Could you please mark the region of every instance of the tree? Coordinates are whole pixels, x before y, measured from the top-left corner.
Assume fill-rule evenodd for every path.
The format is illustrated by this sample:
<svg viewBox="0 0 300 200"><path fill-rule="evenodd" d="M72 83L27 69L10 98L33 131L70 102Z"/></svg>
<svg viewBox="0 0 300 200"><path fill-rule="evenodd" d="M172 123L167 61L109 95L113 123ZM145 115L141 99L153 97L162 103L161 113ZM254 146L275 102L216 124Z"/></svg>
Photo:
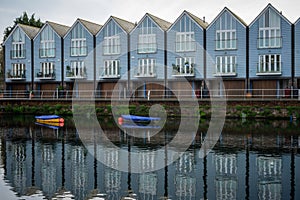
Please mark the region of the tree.
<svg viewBox="0 0 300 200"><path fill-rule="evenodd" d="M5 41L5 40L9 35L15 27L17 24L21 24L28 25L40 28L44 25L43 24L40 19L35 20L35 14L33 13L29 19L27 12L23 12L23 14L19 17L14 20L14 25L12 26L7 27L4 32L4 36L3 41Z"/></svg>

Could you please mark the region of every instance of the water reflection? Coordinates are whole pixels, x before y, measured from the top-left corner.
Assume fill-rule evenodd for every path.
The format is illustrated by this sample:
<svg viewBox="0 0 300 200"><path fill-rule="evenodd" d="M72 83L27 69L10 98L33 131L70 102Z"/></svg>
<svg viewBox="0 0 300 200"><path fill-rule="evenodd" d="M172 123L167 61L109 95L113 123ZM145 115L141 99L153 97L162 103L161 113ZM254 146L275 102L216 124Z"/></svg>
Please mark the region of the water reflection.
<svg viewBox="0 0 300 200"><path fill-rule="evenodd" d="M71 119L67 120L64 127L56 130L36 125L31 121L29 117L19 116L15 121L3 116L0 121L0 154L0 192L7 199L15 199L31 197L35 199L126 199L159 199L163 198L176 199L300 199L300 192L295 189L300 187L300 175L297 170L300 166L300 131L298 123L291 124L287 121L268 121L244 122L237 120L227 120L223 132L219 141L212 152L210 152L206 158L200 159L200 148L208 127L208 122L202 121L194 142L186 152L172 164L160 170L138 174L121 172L115 169L122 164L129 168L137 166L144 170L154 169L157 161L167 162L172 156L172 152L162 148L164 158L157 158L156 153L142 154L140 158L124 157L121 152L115 149L108 149L103 146L98 146L92 137L90 144L86 146L82 145ZM150 151L158 148L171 141L176 132L170 124L163 130L163 134L153 136L149 139L134 138L121 131L108 119L101 119L105 123L104 130L107 136L122 149L133 151ZM102 156L108 164L108 167L99 162L89 153L88 149Z"/></svg>

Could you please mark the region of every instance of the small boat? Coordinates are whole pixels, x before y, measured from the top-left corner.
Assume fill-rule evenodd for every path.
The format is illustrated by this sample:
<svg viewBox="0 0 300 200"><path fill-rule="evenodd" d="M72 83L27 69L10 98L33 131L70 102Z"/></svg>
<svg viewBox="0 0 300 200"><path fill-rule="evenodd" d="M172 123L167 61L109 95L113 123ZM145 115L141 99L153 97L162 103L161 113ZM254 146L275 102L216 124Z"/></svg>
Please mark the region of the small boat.
<svg viewBox="0 0 300 200"><path fill-rule="evenodd" d="M36 121L40 123L63 123L64 121L65 120L61 117L57 115L43 115L41 116L35 116Z"/></svg>
<svg viewBox="0 0 300 200"><path fill-rule="evenodd" d="M36 125L37 123L37 125L46 127L54 129L58 129L64 126L64 123L43 123L35 122Z"/></svg>
<svg viewBox="0 0 300 200"><path fill-rule="evenodd" d="M129 115L121 115L121 118L124 120L130 120L134 122L144 122L157 121L161 119L162 118L156 117L147 117L143 116Z"/></svg>

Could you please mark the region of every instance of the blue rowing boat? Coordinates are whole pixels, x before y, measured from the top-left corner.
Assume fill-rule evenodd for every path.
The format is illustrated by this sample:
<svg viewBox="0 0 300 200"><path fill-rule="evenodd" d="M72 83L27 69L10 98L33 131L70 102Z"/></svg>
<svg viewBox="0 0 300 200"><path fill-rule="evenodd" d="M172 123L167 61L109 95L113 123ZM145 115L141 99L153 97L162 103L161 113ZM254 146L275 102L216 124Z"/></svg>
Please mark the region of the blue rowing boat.
<svg viewBox="0 0 300 200"><path fill-rule="evenodd" d="M36 119L45 120L53 119L62 118L60 116L56 115L43 115L39 116L35 116Z"/></svg>
<svg viewBox="0 0 300 200"><path fill-rule="evenodd" d="M122 115L120 116L124 119L122 120L130 120L136 122L144 122L157 121L161 119L162 118L156 117L147 117L143 116L129 115Z"/></svg>

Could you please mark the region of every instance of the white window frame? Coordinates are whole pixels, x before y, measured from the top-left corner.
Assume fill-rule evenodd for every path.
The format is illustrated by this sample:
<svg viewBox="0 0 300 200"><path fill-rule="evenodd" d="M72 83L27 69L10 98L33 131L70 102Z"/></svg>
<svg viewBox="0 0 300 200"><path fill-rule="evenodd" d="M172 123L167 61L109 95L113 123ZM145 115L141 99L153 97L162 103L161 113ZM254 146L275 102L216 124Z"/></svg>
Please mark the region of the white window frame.
<svg viewBox="0 0 300 200"><path fill-rule="evenodd" d="M43 58L55 57L55 41L53 40L42 40L40 43L40 57Z"/></svg>
<svg viewBox="0 0 300 200"><path fill-rule="evenodd" d="M234 76L236 75L237 57L238 56L216 56L215 72L215 76Z"/></svg>
<svg viewBox="0 0 300 200"><path fill-rule="evenodd" d="M257 71L257 75L281 75L282 71L281 73L281 55L279 54L268 54L264 55L259 55L259 61Z"/></svg>
<svg viewBox="0 0 300 200"><path fill-rule="evenodd" d="M25 43L24 41L20 41L18 42L12 42L12 54L11 58L13 59L20 58L25 58Z"/></svg>
<svg viewBox="0 0 300 200"><path fill-rule="evenodd" d="M138 45L138 53L155 53L157 51L156 34L139 34Z"/></svg>
<svg viewBox="0 0 300 200"><path fill-rule="evenodd" d="M120 60L105 60L104 62L104 66L103 77L106 78L116 78L120 77Z"/></svg>
<svg viewBox="0 0 300 200"><path fill-rule="evenodd" d="M258 45L259 43L259 48L279 48L282 46L281 37L281 32L280 27L261 27L263 28L259 28L259 40Z"/></svg>
<svg viewBox="0 0 300 200"><path fill-rule="evenodd" d="M156 76L155 70L156 66L156 59L152 58L143 58L138 60L138 66L136 76L141 77L152 77Z"/></svg>
<svg viewBox="0 0 300 200"><path fill-rule="evenodd" d="M193 32L177 32L176 35L176 48L175 46L176 52L185 52L194 51L196 50L195 45L195 33Z"/></svg>
<svg viewBox="0 0 300 200"><path fill-rule="evenodd" d="M71 67L70 71L74 73L73 74L72 78L84 78L86 77L85 70L86 70L85 66L85 62L83 61L71 61L71 65L70 69Z"/></svg>
<svg viewBox="0 0 300 200"><path fill-rule="evenodd" d="M216 33L216 50L236 49L237 49L237 37L235 28L230 30L217 30Z"/></svg>
<svg viewBox="0 0 300 200"><path fill-rule="evenodd" d="M195 69L192 69L192 68L195 64L195 57L177 57L175 61L175 65L179 67L177 72L175 71L173 72L173 76L194 76Z"/></svg>
<svg viewBox="0 0 300 200"><path fill-rule="evenodd" d="M23 63L12 63L12 70L10 76L11 74L12 78L26 78L26 65Z"/></svg>
<svg viewBox="0 0 300 200"><path fill-rule="evenodd" d="M120 36L118 35L113 35L115 36L104 37L103 48L103 54L106 55L115 55L120 54Z"/></svg>
<svg viewBox="0 0 300 200"><path fill-rule="evenodd" d="M52 78L54 77L53 74L55 70L55 64L52 62L41 62L41 66L40 71L42 73L42 77L37 77L40 78ZM50 76L45 76L47 75L52 75Z"/></svg>
<svg viewBox="0 0 300 200"><path fill-rule="evenodd" d="M75 39L71 39L71 56L85 56L87 55L87 51L86 38L73 38Z"/></svg>

